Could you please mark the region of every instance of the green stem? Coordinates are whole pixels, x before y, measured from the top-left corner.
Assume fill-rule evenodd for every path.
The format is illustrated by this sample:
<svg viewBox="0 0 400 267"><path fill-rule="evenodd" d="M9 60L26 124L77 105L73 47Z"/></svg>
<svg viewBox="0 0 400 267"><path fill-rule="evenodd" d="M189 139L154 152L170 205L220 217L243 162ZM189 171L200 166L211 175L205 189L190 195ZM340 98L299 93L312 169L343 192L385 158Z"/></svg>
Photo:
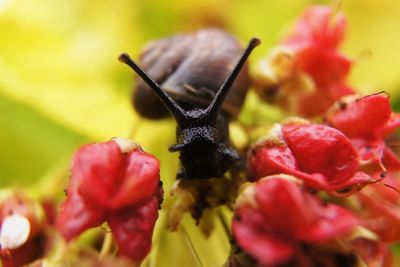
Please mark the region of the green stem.
<svg viewBox="0 0 400 267"><path fill-rule="evenodd" d="M232 238L232 237L231 233L230 228L223 213L222 213L221 209L218 209L218 216L222 225L227 236L230 241Z"/></svg>
<svg viewBox="0 0 400 267"><path fill-rule="evenodd" d="M181 229L190 248L194 258L197 259L198 263L201 267L205 267L204 266L196 250L195 249L193 244L187 232L184 227L181 227Z"/></svg>
<svg viewBox="0 0 400 267"><path fill-rule="evenodd" d="M113 240L112 233L110 232L105 232L105 235L102 246L99 256L99 260L105 259L103 258L108 255L111 249Z"/></svg>

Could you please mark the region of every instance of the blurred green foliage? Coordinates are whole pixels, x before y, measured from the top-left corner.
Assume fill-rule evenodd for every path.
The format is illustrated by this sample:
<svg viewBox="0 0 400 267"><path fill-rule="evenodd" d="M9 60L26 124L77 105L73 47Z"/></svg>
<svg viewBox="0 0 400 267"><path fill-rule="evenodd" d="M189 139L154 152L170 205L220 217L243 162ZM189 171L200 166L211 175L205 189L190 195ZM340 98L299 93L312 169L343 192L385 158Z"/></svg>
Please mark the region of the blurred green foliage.
<svg viewBox="0 0 400 267"><path fill-rule="evenodd" d="M260 37L263 43L252 56L250 62L254 62L268 52L290 28L295 18L307 4L318 3L330 4L330 1L285 0L279 1L255 0L158 0L100 0L0 0L0 185L28 188L40 182L55 165L65 161L81 143L107 140L114 136L126 137L132 135L147 150L160 158L163 178L168 191L174 179L177 168L177 157L168 153L167 148L174 140L174 121L153 122L140 120L131 109L129 99L133 76L130 70L118 63L116 59L120 52L127 51L137 58L141 47L150 40L207 26L224 27L245 42L252 36ZM343 45L344 51L357 61L351 76L351 85L363 92L387 90L400 104L400 54L397 49L400 45L400 36L397 31L400 20L400 0L349 0L341 2L341 8L348 18L347 38ZM152 261L152 266L159 266L159 254L163 253L166 262L175 261L181 262L183 267L196 261L183 231L176 234L162 234L163 216L156 236L159 240L150 257L158 259ZM192 228L185 229L196 241L196 248L203 262L198 262L198 266L219 266L229 251L226 241L218 242L225 234L219 225L212 238L213 242L205 240ZM192 226L193 222L188 219L187 225ZM165 252L165 247L173 247Z"/></svg>

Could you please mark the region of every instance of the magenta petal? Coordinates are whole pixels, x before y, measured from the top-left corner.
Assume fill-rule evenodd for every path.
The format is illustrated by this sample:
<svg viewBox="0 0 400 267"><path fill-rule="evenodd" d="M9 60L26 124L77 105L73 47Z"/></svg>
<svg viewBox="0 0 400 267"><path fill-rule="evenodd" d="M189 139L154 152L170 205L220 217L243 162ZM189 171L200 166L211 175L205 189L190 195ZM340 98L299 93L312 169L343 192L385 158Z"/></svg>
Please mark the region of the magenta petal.
<svg viewBox="0 0 400 267"><path fill-rule="evenodd" d="M358 219L349 211L339 206L331 204L320 209L319 219L315 220L315 226L308 228L298 228L300 231L297 233L302 240L310 242L322 242L327 241L334 238L350 232L354 226L358 223Z"/></svg>
<svg viewBox="0 0 400 267"><path fill-rule="evenodd" d="M334 183L329 184L329 185L325 190L329 192L339 191L348 189L352 187L356 187L353 189L358 190L362 188L362 187L366 185L377 181L376 179L363 172L356 172L351 178L342 180L343 181L338 181Z"/></svg>
<svg viewBox="0 0 400 267"><path fill-rule="evenodd" d="M249 166L255 177L257 179L270 175L277 174L281 173L290 174L298 178L303 180L306 184L312 187L320 189L327 187L327 180L322 174L316 173L311 174L300 171L298 168L297 160L293 155L290 149L285 145L279 146L268 146L256 149L252 154L249 161L250 161Z"/></svg>
<svg viewBox="0 0 400 267"><path fill-rule="evenodd" d="M127 156L125 169L122 175L122 181L110 202L109 206L113 209L120 208L129 205L133 205L140 201L148 199L154 194L158 187L160 179L159 176L159 163L157 159L148 153L138 150L132 152Z"/></svg>
<svg viewBox="0 0 400 267"><path fill-rule="evenodd" d="M247 212L244 210L252 208L244 207L239 212L240 220L237 215L235 220L233 220L232 229L235 239L239 246L249 254L256 258L260 263L268 266L282 263L290 259L290 258L295 252L293 245L285 240L274 236L273 232L270 233L266 232L261 232L257 226L261 222L252 222L252 220L258 221L263 220L257 213L251 212Z"/></svg>
<svg viewBox="0 0 400 267"><path fill-rule="evenodd" d="M400 127L400 114L392 114L391 118L389 119L383 127L377 130L376 134L382 137L386 137L388 135L392 133L398 128Z"/></svg>
<svg viewBox="0 0 400 267"><path fill-rule="evenodd" d="M120 183L120 175L123 165L123 156L118 145L114 142L110 141L105 143L93 144L87 145L83 147L76 153L73 164L71 174L71 181L76 182L79 189L79 193L83 195L86 200L89 200L101 207L107 207L111 196L112 196L114 188Z"/></svg>
<svg viewBox="0 0 400 267"><path fill-rule="evenodd" d="M259 210L263 215L264 218L275 230L285 234L290 234L293 229L307 227L308 223L314 219L313 208L312 204L313 199L311 199L301 191L298 184L286 181L278 178L279 179L271 179L266 182L260 182L256 184L256 192L255 196L259 206Z"/></svg>
<svg viewBox="0 0 400 267"><path fill-rule="evenodd" d="M344 16L342 13L336 14L335 20L332 20L332 16L333 12L331 8L326 6L319 6L315 5L306 9L296 23L294 32L284 43L295 48L312 45L324 47L326 49L335 49L343 39L346 26L346 21Z"/></svg>
<svg viewBox="0 0 400 267"><path fill-rule="evenodd" d="M304 172L309 173L321 173L326 177L329 183L344 179L352 176L359 169L359 157L356 150L348 138L344 134L333 128L324 125L314 124L309 124L305 125L284 125L283 130L284 136L288 146L299 164L299 169Z"/></svg>
<svg viewBox="0 0 400 267"><path fill-rule="evenodd" d="M327 117L328 122L334 127L338 129L350 137L369 137L374 136L375 132L379 132L382 127L389 121L392 113L389 100L389 96L385 93L380 93L378 94L374 94L359 98L349 103L347 103L345 108L336 110L334 113Z"/></svg>
<svg viewBox="0 0 400 267"><path fill-rule="evenodd" d="M400 160L396 154L390 149L387 147L386 147L383 154L383 164L388 171L399 171L400 169Z"/></svg>
<svg viewBox="0 0 400 267"><path fill-rule="evenodd" d="M61 206L56 222L56 227L63 237L68 241L77 236L89 228L95 227L101 225L104 220L104 214L103 210L96 208L89 204L76 192L69 192L66 200Z"/></svg>
<svg viewBox="0 0 400 267"><path fill-rule="evenodd" d="M149 201L125 208L114 212L110 212L108 216L108 222L119 247L119 253L132 259L138 262L142 261L149 251L151 247L152 236L155 223L158 217L158 208L160 200L156 195Z"/></svg>

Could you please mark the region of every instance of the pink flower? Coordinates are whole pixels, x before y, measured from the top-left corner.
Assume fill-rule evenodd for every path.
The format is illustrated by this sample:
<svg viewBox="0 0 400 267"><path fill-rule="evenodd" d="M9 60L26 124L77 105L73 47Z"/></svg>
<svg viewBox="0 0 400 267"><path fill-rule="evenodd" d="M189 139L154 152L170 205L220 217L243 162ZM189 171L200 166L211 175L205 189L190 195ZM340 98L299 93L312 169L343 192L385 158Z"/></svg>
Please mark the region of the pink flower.
<svg viewBox="0 0 400 267"><path fill-rule="evenodd" d="M358 237L360 238L354 238L351 242L352 246L358 255L362 260L365 264L365 266L378 267L393 267L393 257L389 248L385 243L380 240L373 240L366 238Z"/></svg>
<svg viewBox="0 0 400 267"><path fill-rule="evenodd" d="M321 6L315 5L309 7L304 10L302 15L298 19L295 25L295 28L292 34L286 38L283 43L297 49L303 49L309 47L318 47L326 49L336 49L340 44L344 38L346 25L346 19L340 11L335 15L330 6Z"/></svg>
<svg viewBox="0 0 400 267"><path fill-rule="evenodd" d="M346 134L351 140L354 145L357 149L363 164L375 165L377 167L381 167L384 171L389 170L400 170L400 161L398 158L386 143L385 138L396 130L400 125L400 116L392 113L388 95L384 93L379 93L362 97L352 96L339 101L338 104L328 111L326 116L326 120L331 126L336 128Z"/></svg>
<svg viewBox="0 0 400 267"><path fill-rule="evenodd" d="M273 51L267 60L261 62L259 71L254 76L257 91L261 97L268 100L274 95L278 103L285 109L307 117L311 117L321 115L339 98L354 92L345 82L350 70L352 63L348 58L338 51L338 46L343 39L346 25L345 18L342 13L334 14L330 7L320 6L311 6L305 10L296 23L293 33L285 39L279 47Z"/></svg>
<svg viewBox="0 0 400 267"><path fill-rule="evenodd" d="M232 226L233 235L239 247L256 259L261 266L275 266L282 263L293 262L293 258L299 258L298 263L307 251L303 251L304 246L311 246L320 244L342 236L347 233L359 222L349 211L334 204L323 205L316 197L305 191L300 187L298 182L290 181L278 175L262 179L248 186L238 198ZM303 266L299 262L297 266Z"/></svg>
<svg viewBox="0 0 400 267"><path fill-rule="evenodd" d="M304 95L300 100L299 113L305 116L311 116L320 115L330 107L336 100L342 96L352 94L353 90L347 86L345 81L351 67L351 61L337 50L340 43L343 39L346 25L345 17L341 13L335 14L329 7L319 6L314 6L305 10L303 14L297 22L294 33L282 43L295 51L295 59L298 71L308 74L312 79L315 85L315 89L313 93Z"/></svg>
<svg viewBox="0 0 400 267"><path fill-rule="evenodd" d="M297 122L277 125L272 129L270 134L263 138L252 148L249 160L249 169L256 179L269 175L283 173L289 174L297 177L303 180L308 185L312 187L330 192L339 191L345 192L354 187L358 188L375 180L362 172L358 172L359 166L359 158L356 150L346 136L336 129L323 125L304 122Z"/></svg>
<svg viewBox="0 0 400 267"><path fill-rule="evenodd" d="M119 246L120 253L140 262L147 254L150 249L153 229L158 216L158 210L162 197L162 190L158 188L160 183L159 172L159 164L158 160L130 141L122 139L114 139L111 141L103 143L86 145L77 152L73 161L70 183L67 192L67 199L62 205L56 224L57 228L67 241L77 236L87 229L98 226L107 221Z"/></svg>
<svg viewBox="0 0 400 267"><path fill-rule="evenodd" d="M380 239L387 243L392 243L400 241L400 209L399 205L400 201L400 196L399 191L394 190L394 188L400 188L400 183L390 172L381 183L377 183L369 185L355 195L360 202L360 207L357 211L360 215L363 225L374 232L379 235Z"/></svg>

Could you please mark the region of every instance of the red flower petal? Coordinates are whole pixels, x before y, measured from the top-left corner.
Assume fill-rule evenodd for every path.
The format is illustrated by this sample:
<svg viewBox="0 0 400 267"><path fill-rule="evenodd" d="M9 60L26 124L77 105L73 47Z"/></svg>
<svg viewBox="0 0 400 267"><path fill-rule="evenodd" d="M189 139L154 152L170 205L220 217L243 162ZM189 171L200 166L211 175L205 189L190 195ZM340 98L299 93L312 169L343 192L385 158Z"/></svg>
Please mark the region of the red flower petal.
<svg viewBox="0 0 400 267"><path fill-rule="evenodd" d="M335 101L335 100L328 96L326 91L320 90L316 90L311 94L307 94L300 96L299 101L298 113L302 116L307 117L312 117L317 116L324 113Z"/></svg>
<svg viewBox="0 0 400 267"><path fill-rule="evenodd" d="M285 44L296 47L315 45L333 49L343 40L346 24L345 18L342 13L334 14L330 7L322 6L313 6L308 8L307 8L299 19L296 24L295 31L285 42Z"/></svg>
<svg viewBox="0 0 400 267"><path fill-rule="evenodd" d="M400 169L400 160L394 152L390 149L386 147L383 153L383 164L388 171L399 171Z"/></svg>
<svg viewBox="0 0 400 267"><path fill-rule="evenodd" d="M279 176L271 176L260 180L246 188L237 205L232 226L233 233L237 243L243 250L257 259L262 264L273 266L289 261L293 256L300 257L304 243L309 244L321 243L339 237L348 232L359 222L349 211L334 204L324 205L313 195L303 190L297 183L283 179Z"/></svg>
<svg viewBox="0 0 400 267"><path fill-rule="evenodd" d="M350 137L372 136L387 123L391 116L391 109L388 94L382 93L362 97L350 103L346 104L344 108L338 110L329 116L327 118L328 122L334 127L338 129Z"/></svg>
<svg viewBox="0 0 400 267"><path fill-rule="evenodd" d="M289 148L282 138L279 145L275 142L268 143L268 142L262 145L258 145L252 152L249 158L249 169L252 174L257 179L270 175L282 173L290 174L303 180L310 186L317 188L323 188L327 186L327 180L323 175L316 173L311 174L300 171L297 161Z"/></svg>
<svg viewBox="0 0 400 267"><path fill-rule="evenodd" d="M399 193L394 188L400 188L400 184L394 176L389 173L382 182L373 184L365 188L356 195L362 204L362 211L360 212L363 216L363 224L376 233L386 242L397 242L400 238L400 209L398 205L400 197Z"/></svg>
<svg viewBox="0 0 400 267"><path fill-rule="evenodd" d="M119 253L125 256L127 256L138 262L140 262L148 253L151 247L152 235L155 223L158 217L158 209L160 202L160 198L156 195L148 201L109 213L108 220L109 225L115 237L119 247Z"/></svg>
<svg viewBox="0 0 400 267"><path fill-rule="evenodd" d="M87 229L98 226L102 224L104 220L104 214L103 210L90 204L78 193L74 189L73 183L68 190L68 195L66 200L61 206L56 222L56 227L63 237L68 241L77 236Z"/></svg>
<svg viewBox="0 0 400 267"><path fill-rule="evenodd" d="M306 228L302 228L298 229L297 235L302 239L309 242L321 242L332 239L336 237L340 236L349 232L358 222L357 218L349 211L339 206L330 204L331 205L315 207L319 217L315 222L315 223L312 227Z"/></svg>
<svg viewBox="0 0 400 267"><path fill-rule="evenodd" d="M79 193L83 195L85 199L103 208L117 209L128 205L132 205L138 202L151 197L155 192L158 186L159 180L159 161L151 155L138 149L125 154L122 153L118 145L114 141L104 143L87 145L78 151L76 155L72 170L72 175L71 179L78 180Z"/></svg>
<svg viewBox="0 0 400 267"><path fill-rule="evenodd" d="M301 179L309 186L331 192L345 190L351 193L365 185L375 181L373 178L363 173L356 173L359 167L359 157L356 150L349 140L341 133L335 129L327 126L315 124L287 124L282 126L281 140L268 140L262 144L257 144L251 153L249 160L249 169L254 175L256 179L269 175L281 173L290 174Z"/></svg>
<svg viewBox="0 0 400 267"><path fill-rule="evenodd" d="M89 200L100 208L108 207L110 202L110 198L114 193L116 187L120 184L122 179L121 175L124 165L123 155L119 147L115 142L110 141L104 143L90 144L83 147L76 153L73 164L71 174L71 182L76 181L79 193L87 200Z"/></svg>
<svg viewBox="0 0 400 267"><path fill-rule="evenodd" d="M110 140L110 142L86 145L77 152L73 164L71 178L66 201L62 204L60 213L57 219L56 226L67 241L78 235L88 228L99 226L109 217L114 226L123 226L124 221L117 220L142 220L133 216L142 216L139 211L147 207L139 206L155 197L160 198L157 194L157 190L159 183L159 163L154 157L136 148L131 148L134 150L123 151L118 143ZM127 206L137 211L128 214L123 212ZM151 241L152 227L150 232L142 232L142 236L149 235ZM150 212L148 220L152 220ZM114 211L116 216L110 216Z"/></svg>
<svg viewBox="0 0 400 267"><path fill-rule="evenodd" d="M160 181L159 172L159 163L156 158L149 154L140 150L135 150L128 154L122 175L122 179L120 184L116 189L109 205L113 209L135 204L140 201L150 198L155 193Z"/></svg>
<svg viewBox="0 0 400 267"><path fill-rule="evenodd" d="M323 48L310 47L310 48L305 49L296 54L296 58L297 66L301 71L305 72L311 76L318 90L324 91L328 94L331 86L338 83L338 81L343 81L348 74L350 70L351 65L351 61L346 57L334 50L327 50ZM337 98L344 96L336 94ZM353 92L351 90L345 93L348 94Z"/></svg>
<svg viewBox="0 0 400 267"><path fill-rule="evenodd" d="M369 184L373 183L377 181L377 179L375 179L371 176L363 172L357 172L351 177L345 180L341 181L332 182L327 186L325 190L329 192L337 192L340 194L345 195L349 195L356 192L360 190L365 186Z"/></svg>
<svg viewBox="0 0 400 267"><path fill-rule="evenodd" d="M400 127L400 114L392 114L391 118L390 118L382 128L378 129L376 134L382 137L386 137L388 135L392 133L398 128Z"/></svg>
<svg viewBox="0 0 400 267"><path fill-rule="evenodd" d="M353 246L356 250L361 259L369 266L374 267L393 267L393 262L391 253L387 246L384 242L372 240L364 238L357 238L351 241Z"/></svg>
<svg viewBox="0 0 400 267"><path fill-rule="evenodd" d="M381 164L381 162L384 152L385 148L385 144L383 139L379 138L353 138L352 141L353 144L357 149L361 159L363 161L366 163L375 163L379 165Z"/></svg>
<svg viewBox="0 0 400 267"><path fill-rule="evenodd" d="M284 235L294 235L296 229L306 227L315 220L315 216L313 208L314 207L306 205L305 201L304 193L300 190L298 185L292 182L287 181L277 178L279 179L271 179L266 181L260 180L256 185L256 199L259 206L259 211L262 212L264 219L275 229Z"/></svg>
<svg viewBox="0 0 400 267"><path fill-rule="evenodd" d="M295 247L289 242L276 235L272 232L265 232L260 226L266 222L262 216L250 208L244 208L239 210L235 213L235 217L232 223L232 230L236 241L243 250L254 257L263 265L272 266L287 261L295 253Z"/></svg>
<svg viewBox="0 0 400 267"><path fill-rule="evenodd" d="M336 205L331 205L323 206L318 199L301 190L297 184L279 179L272 179L267 182L259 182L256 186L256 198L265 219L271 224L275 231L279 231L285 235L291 235L297 239L312 242L322 242L343 234L349 231L357 222L356 218L348 211Z"/></svg>
<svg viewBox="0 0 400 267"><path fill-rule="evenodd" d="M252 155L249 160L249 167L253 174L258 178L266 176L283 172L288 172L284 170L298 169L298 165L296 160L289 148L285 145L274 145L270 146L266 145L257 149L251 153Z"/></svg>
<svg viewBox="0 0 400 267"><path fill-rule="evenodd" d="M285 139L290 149L297 160L301 171L309 173L321 173L327 178L329 183L331 182L344 181L351 177L357 170L359 166L359 158L357 152L349 140L340 132L330 127L314 124L307 125L284 125L283 130Z"/></svg>

